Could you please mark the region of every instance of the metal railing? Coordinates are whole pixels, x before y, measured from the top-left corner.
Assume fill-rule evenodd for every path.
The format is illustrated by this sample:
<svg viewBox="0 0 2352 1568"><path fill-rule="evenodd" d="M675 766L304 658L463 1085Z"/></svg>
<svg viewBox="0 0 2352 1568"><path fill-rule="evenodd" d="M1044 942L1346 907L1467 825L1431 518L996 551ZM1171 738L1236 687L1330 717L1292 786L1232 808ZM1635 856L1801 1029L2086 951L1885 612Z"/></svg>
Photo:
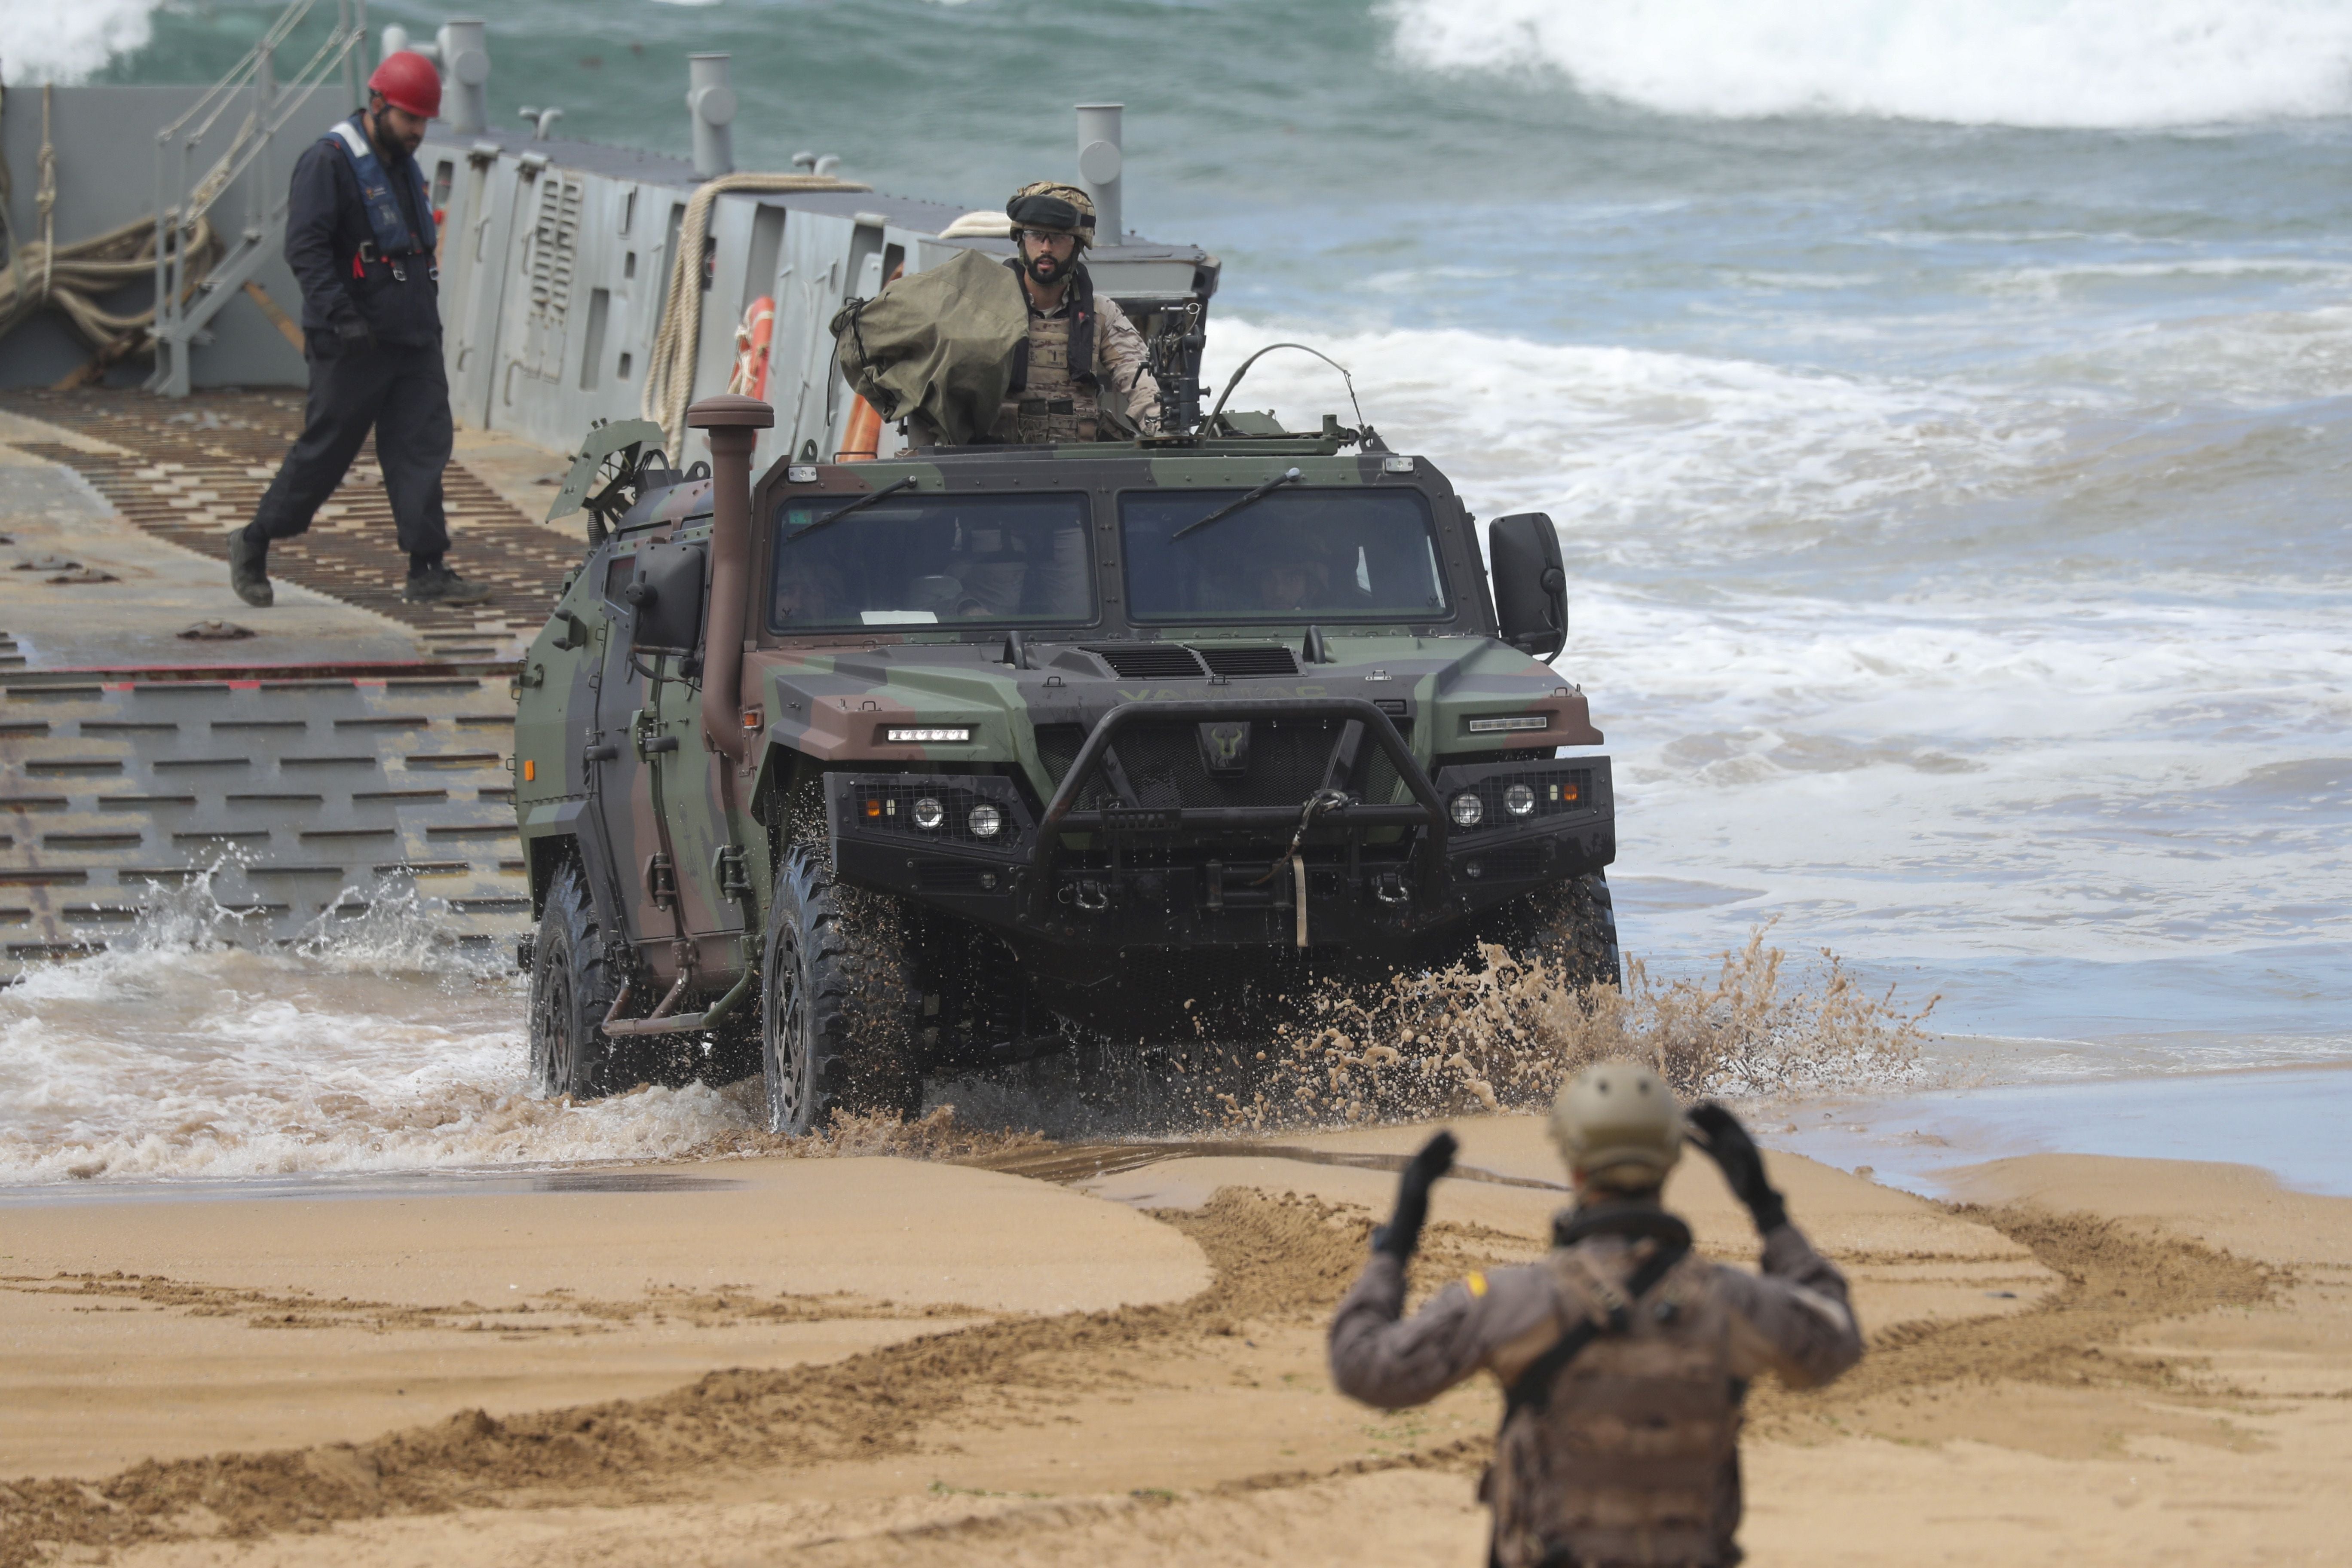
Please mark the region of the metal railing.
<svg viewBox="0 0 2352 1568"><path fill-rule="evenodd" d="M154 367L146 389L172 397L189 395L191 350L210 339L208 323L281 245L289 201L285 185L273 180L270 153L277 138L316 91L341 71L350 103L361 100L360 50L367 36L365 0L337 0L337 25L298 71L281 85L276 78L275 54L315 7L318 0L293 0L253 48L182 117L157 134ZM247 174L247 220L225 255L200 277L189 277L195 237L203 219L232 184ZM196 174L197 151L241 98L250 105L231 142L201 175Z"/></svg>

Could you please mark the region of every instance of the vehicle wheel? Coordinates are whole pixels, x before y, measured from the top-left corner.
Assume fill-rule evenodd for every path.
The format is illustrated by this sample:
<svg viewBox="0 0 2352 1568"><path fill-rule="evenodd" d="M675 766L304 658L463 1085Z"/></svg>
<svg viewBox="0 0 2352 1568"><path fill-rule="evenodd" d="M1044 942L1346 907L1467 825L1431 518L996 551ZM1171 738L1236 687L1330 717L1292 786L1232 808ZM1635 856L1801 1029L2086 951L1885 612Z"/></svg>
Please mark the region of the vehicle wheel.
<svg viewBox="0 0 2352 1568"><path fill-rule="evenodd" d="M598 1098L634 1085L624 1077L621 1043L604 1035L601 1026L620 984L605 960L603 931L577 864L567 863L557 871L548 893L535 943L529 1020L529 1070L532 1091L541 1096L570 1095L578 1099Z"/></svg>
<svg viewBox="0 0 2352 1568"><path fill-rule="evenodd" d="M1510 905L1507 928L1495 938L1521 959L1541 959L1549 971L1577 989L1601 983L1622 989L1622 976L1612 899L1603 873L1597 871L1542 888Z"/></svg>
<svg viewBox="0 0 2352 1568"><path fill-rule="evenodd" d="M906 1116L919 1109L921 1085L911 1028L919 1012L919 994L911 981L901 922L891 900L833 883L821 853L799 844L787 850L772 900L763 954L761 1031L769 1129L793 1137L827 1125L835 1110L888 1110Z"/></svg>

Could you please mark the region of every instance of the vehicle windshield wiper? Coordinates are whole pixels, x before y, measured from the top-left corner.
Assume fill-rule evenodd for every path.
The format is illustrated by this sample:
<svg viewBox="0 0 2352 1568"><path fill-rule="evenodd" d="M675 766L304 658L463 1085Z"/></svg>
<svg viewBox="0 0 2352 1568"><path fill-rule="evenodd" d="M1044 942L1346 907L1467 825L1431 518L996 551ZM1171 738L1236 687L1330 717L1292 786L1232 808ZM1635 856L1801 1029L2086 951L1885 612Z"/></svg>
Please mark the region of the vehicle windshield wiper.
<svg viewBox="0 0 2352 1568"><path fill-rule="evenodd" d="M1301 470L1295 467L1287 469L1281 475L1260 485L1204 517L1176 531L1169 539L1172 542L1236 512L1265 496L1280 486L1298 480L1301 477Z"/></svg>
<svg viewBox="0 0 2352 1568"><path fill-rule="evenodd" d="M782 542L786 546L796 542L825 526L901 490L915 487L917 479L909 475L856 499L787 534Z"/></svg>

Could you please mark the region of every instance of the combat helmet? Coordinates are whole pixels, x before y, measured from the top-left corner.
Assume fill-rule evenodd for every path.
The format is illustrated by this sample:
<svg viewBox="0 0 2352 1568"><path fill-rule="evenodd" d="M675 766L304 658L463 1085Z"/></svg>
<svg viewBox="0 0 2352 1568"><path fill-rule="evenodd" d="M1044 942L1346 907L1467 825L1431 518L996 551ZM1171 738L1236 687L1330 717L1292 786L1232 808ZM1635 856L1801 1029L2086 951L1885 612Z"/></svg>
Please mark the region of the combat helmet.
<svg viewBox="0 0 2352 1568"><path fill-rule="evenodd" d="M1682 1109L1672 1090L1654 1069L1639 1063L1618 1061L1597 1064L1580 1072L1560 1089L1552 1110L1549 1131L1567 1164L1597 1185L1636 1191L1660 1184L1680 1156L1685 1127Z"/></svg>
<svg viewBox="0 0 2352 1568"><path fill-rule="evenodd" d="M1024 186L1009 200L1005 210L1015 239L1024 230L1075 236L1081 250L1093 243L1097 217L1090 196L1075 185L1042 180Z"/></svg>

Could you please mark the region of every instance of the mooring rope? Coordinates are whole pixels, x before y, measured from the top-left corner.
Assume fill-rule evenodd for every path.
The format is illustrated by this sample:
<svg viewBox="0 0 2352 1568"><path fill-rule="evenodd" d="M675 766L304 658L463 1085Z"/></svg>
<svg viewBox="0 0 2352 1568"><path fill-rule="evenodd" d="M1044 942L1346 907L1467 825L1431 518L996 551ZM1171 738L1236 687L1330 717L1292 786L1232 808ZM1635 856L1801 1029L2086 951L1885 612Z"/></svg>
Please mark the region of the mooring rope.
<svg viewBox="0 0 2352 1568"><path fill-rule="evenodd" d="M698 273L713 206L720 195L740 192L764 194L797 191L864 192L872 187L810 174L739 173L718 177L700 185L688 201L671 262L667 295L641 395L641 416L662 425L666 449L675 461L683 461L686 412L691 396L701 328L702 289Z"/></svg>
<svg viewBox="0 0 2352 1568"><path fill-rule="evenodd" d="M0 339L44 308L55 308L97 353L94 364L100 368L149 347L155 316L153 305L136 312L118 313L100 307L99 300L123 288L153 279L156 224L149 216L97 236L60 247L54 241L58 159L52 132L51 91L43 87L43 132L36 200L41 237L20 245L11 222L5 223L9 265L0 282ZM191 292L201 282L216 253L216 237L208 219L201 217L184 239ZM0 201L0 221L5 221L5 204Z"/></svg>

